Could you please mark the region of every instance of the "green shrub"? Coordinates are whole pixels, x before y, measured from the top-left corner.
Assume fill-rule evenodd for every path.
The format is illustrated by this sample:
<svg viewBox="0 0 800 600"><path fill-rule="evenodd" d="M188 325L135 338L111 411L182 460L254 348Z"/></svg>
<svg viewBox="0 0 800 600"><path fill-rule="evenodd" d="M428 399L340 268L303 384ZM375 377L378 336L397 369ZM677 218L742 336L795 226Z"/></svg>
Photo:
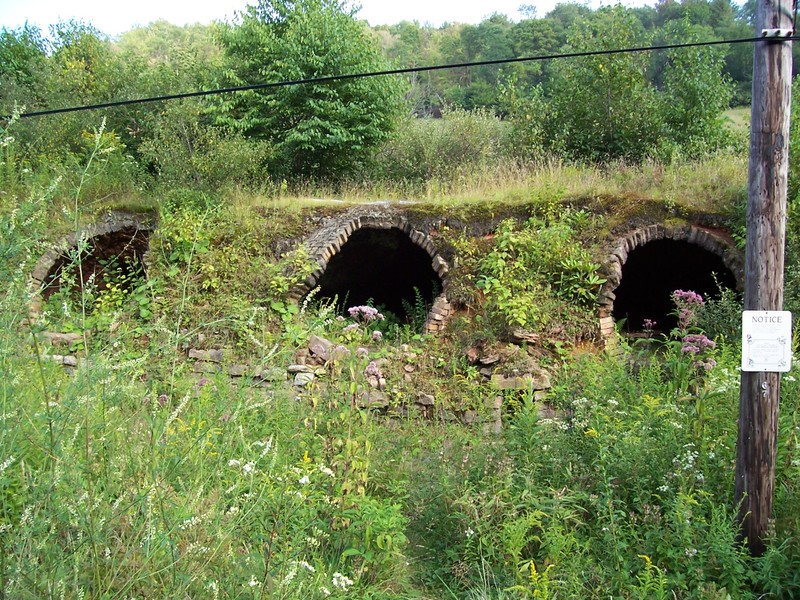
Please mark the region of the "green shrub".
<svg viewBox="0 0 800 600"><path fill-rule="evenodd" d="M398 180L418 184L434 181L440 181L447 184L477 173L489 173L502 164L508 155L506 148L508 128L501 120L485 109L470 111L455 108L444 110L441 119L423 118L409 118L403 121L399 129L376 155L376 167L380 178L391 181Z"/></svg>
<svg viewBox="0 0 800 600"><path fill-rule="evenodd" d="M581 314L573 312L576 307L591 308L596 300L596 295L604 280L598 274L599 265L591 261L590 255L575 238L576 232L569 223L568 210L560 218L549 221L531 218L519 230L514 220L505 220L499 225L491 249L478 262L477 286L485 295L487 312L500 318L502 328L520 328L541 331L553 323L580 328Z"/></svg>

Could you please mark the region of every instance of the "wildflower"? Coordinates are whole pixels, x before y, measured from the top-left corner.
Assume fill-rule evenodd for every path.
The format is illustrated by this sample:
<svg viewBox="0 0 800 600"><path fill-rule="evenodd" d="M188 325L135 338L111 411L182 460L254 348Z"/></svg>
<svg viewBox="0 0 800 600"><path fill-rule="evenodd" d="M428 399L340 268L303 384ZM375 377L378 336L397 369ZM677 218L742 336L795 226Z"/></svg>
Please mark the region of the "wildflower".
<svg viewBox="0 0 800 600"><path fill-rule="evenodd" d="M702 295L690 290L689 291L675 290L672 295L672 299L677 303L683 303L689 305L703 306L705 302Z"/></svg>
<svg viewBox="0 0 800 600"><path fill-rule="evenodd" d="M295 561L291 566L288 572L283 580L283 585L289 584L295 578L297 571L297 564Z"/></svg>
<svg viewBox="0 0 800 600"><path fill-rule="evenodd" d="M375 361L371 361L367 366L365 370L365 374L370 377L380 377L381 373Z"/></svg>
<svg viewBox="0 0 800 600"><path fill-rule="evenodd" d="M345 333L346 333L359 330L359 326L357 323L353 323L348 325L342 330L344 334Z"/></svg>
<svg viewBox="0 0 800 600"><path fill-rule="evenodd" d="M464 531L465 535L467 538L471 538L474 534L475 533L473 529L470 527L469 527Z"/></svg>
<svg viewBox="0 0 800 600"><path fill-rule="evenodd" d="M327 587L323 586L319 588L321 592L326 597L331 595L331 592Z"/></svg>
<svg viewBox="0 0 800 600"><path fill-rule="evenodd" d="M652 331L658 323L654 320L652 320L647 318L643 320L643 326L646 331Z"/></svg>
<svg viewBox="0 0 800 600"><path fill-rule="evenodd" d="M299 479L299 483L302 485L306 485L310 483L310 480L308 476L306 475L305 475Z"/></svg>
<svg viewBox="0 0 800 600"><path fill-rule="evenodd" d="M691 334L683 337L684 349L687 345L698 348L694 352L702 351L708 349L712 349L716 347L716 343L703 334ZM684 353L688 350L682 349Z"/></svg>
<svg viewBox="0 0 800 600"><path fill-rule="evenodd" d="M359 358L368 358L369 354L369 352L366 348L360 347L356 349L356 357Z"/></svg>
<svg viewBox="0 0 800 600"><path fill-rule="evenodd" d="M297 564L302 567L308 571L312 573L316 573L316 569L311 565L307 562L303 560L299 560L301 561L297 561Z"/></svg>
<svg viewBox="0 0 800 600"><path fill-rule="evenodd" d="M11 455L1 464L0 465L0 475L10 466L12 465L15 460L15 456Z"/></svg>
<svg viewBox="0 0 800 600"><path fill-rule="evenodd" d="M190 529L197 525L202 521L199 517L195 515L190 518L183 521L178 527L182 531Z"/></svg>
<svg viewBox="0 0 800 600"><path fill-rule="evenodd" d="M378 330L372 332L372 339L377 342L381 341L383 336L382 332Z"/></svg>
<svg viewBox="0 0 800 600"><path fill-rule="evenodd" d="M698 551L697 549L693 548L686 548L685 551L685 555L688 557L693 557L697 555Z"/></svg>
<svg viewBox="0 0 800 600"><path fill-rule="evenodd" d="M228 466L231 467L237 467L241 466L241 461L237 459L232 459L228 461Z"/></svg>
<svg viewBox="0 0 800 600"><path fill-rule="evenodd" d="M384 320L384 315L382 314L376 309L372 307L364 305L365 306L355 306L348 309L348 312L350 316L358 321L361 321L365 323L375 320Z"/></svg>
<svg viewBox="0 0 800 600"><path fill-rule="evenodd" d="M255 442L255 445L262 446L262 450L259 456L259 460L260 459L267 455L271 450L273 445L273 441L271 437L266 440L262 442L260 441Z"/></svg>
<svg viewBox="0 0 800 600"><path fill-rule="evenodd" d="M341 589L342 591L346 591L348 587L352 586L354 582L350 579L344 575L338 572L335 572L332 577L332 583L333 587Z"/></svg>
<svg viewBox="0 0 800 600"><path fill-rule="evenodd" d="M255 577L251 577L250 582L249 580L248 585L252 588L260 586L260 582L255 579Z"/></svg>
<svg viewBox="0 0 800 600"><path fill-rule="evenodd" d="M250 461L243 466L243 470L246 474L250 474L254 472L255 470L255 463L251 461Z"/></svg>
<svg viewBox="0 0 800 600"><path fill-rule="evenodd" d="M319 469L322 473L331 477L335 476L333 471L329 468L327 466L321 465L320 465Z"/></svg>
<svg viewBox="0 0 800 600"><path fill-rule="evenodd" d="M681 329L685 330L695 323L697 309L705 304L703 297L699 294L693 291L675 290L672 295L672 300L676 307L680 330Z"/></svg>

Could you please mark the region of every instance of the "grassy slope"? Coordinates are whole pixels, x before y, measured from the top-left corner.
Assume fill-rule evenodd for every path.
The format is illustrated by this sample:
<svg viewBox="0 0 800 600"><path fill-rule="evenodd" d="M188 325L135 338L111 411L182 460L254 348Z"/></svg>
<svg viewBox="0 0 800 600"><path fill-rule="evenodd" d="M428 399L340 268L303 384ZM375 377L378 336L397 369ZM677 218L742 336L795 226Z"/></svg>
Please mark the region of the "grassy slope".
<svg viewBox="0 0 800 600"><path fill-rule="evenodd" d="M163 282L152 289L153 318L143 323L125 309L91 339L86 361L73 376L29 356L28 332L18 321L20 271L4 295L0 397L5 428L0 441L2 584L10 597L41 597L63 589L66 596L269 597L305 598L344 594L348 576L363 597L596 597L653 597L674 590L679 597L746 597L748 577L763 588L792 593L792 491L783 489L778 534L787 545L767 564L749 562L733 548L729 479L736 399L725 370L715 380L694 380L684 372L648 365L632 376L621 363L557 352L549 357L556 384L548 400L571 416L560 424L536 418L540 406L523 393L505 396L506 428L499 438L441 418L424 425L400 408L417 390L431 394L441 408L482 410L495 393L464 360L465 344L482 335L480 318L461 321L453 335L434 340L409 334L398 343L344 334L324 308L293 314L285 303L262 311L265 290L284 281L272 266L286 248L277 242L307 233L320 211L338 211L342 205L297 198L278 200L236 194L211 211L164 211L151 278ZM567 204L582 206L604 219L598 236L636 221L665 218L683 221L697 213L730 215L741 198L746 166L742 159L721 156L702 163L585 169L555 164L532 173L496 173L436 193L427 189L413 199L426 201L414 209L475 217L495 206ZM279 382L264 388L236 385L224 375L196 376L182 357L188 345L222 343L263 366L286 366L314 332L351 348L352 356L328 367L316 385L300 393ZM368 388L357 346L365 345L388 379L392 419L356 409L353 401ZM797 451L796 435L787 439L780 481L789 484ZM373 198L366 190L352 189L347 200L361 203ZM790 402L783 409L791 433L798 408ZM736 363L726 351L716 357L726 370ZM46 209L27 223L48 224ZM181 243L190 251L179 258L169 258Z"/></svg>

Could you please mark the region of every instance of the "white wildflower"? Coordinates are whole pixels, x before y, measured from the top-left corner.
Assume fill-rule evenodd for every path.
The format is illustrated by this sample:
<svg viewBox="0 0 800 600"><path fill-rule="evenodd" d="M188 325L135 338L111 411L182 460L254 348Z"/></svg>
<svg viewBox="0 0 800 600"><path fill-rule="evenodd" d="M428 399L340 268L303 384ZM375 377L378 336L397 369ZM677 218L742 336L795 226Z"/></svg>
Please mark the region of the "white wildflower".
<svg viewBox="0 0 800 600"><path fill-rule="evenodd" d="M473 529L470 527L469 527L464 531L465 535L467 538L471 538L474 534L475 533Z"/></svg>
<svg viewBox="0 0 800 600"><path fill-rule="evenodd" d="M15 461L15 457L12 455L0 464L0 475L2 475L5 470Z"/></svg>
<svg viewBox="0 0 800 600"><path fill-rule="evenodd" d="M252 460L243 466L243 472L247 474L252 474L255 470L255 464Z"/></svg>
<svg viewBox="0 0 800 600"><path fill-rule="evenodd" d="M295 561L292 565L283 580L283 584L286 585L292 582L295 577L297 573L297 564Z"/></svg>
<svg viewBox="0 0 800 600"><path fill-rule="evenodd" d="M302 475L304 476L299 479L299 483L302 485L306 485L310 483L310 479L309 479L308 475Z"/></svg>
<svg viewBox="0 0 800 600"><path fill-rule="evenodd" d="M329 468L327 466L321 465L320 465L319 469L322 473L331 477L335 476L333 471ZM2 472L1 469L0 472Z"/></svg>
<svg viewBox="0 0 800 600"><path fill-rule="evenodd" d="M179 530L187 530L192 528L199 524L201 521L200 517L196 516L192 516L192 517L183 521L179 526Z"/></svg>
<svg viewBox="0 0 800 600"><path fill-rule="evenodd" d="M348 587L352 586L354 582L350 579L344 575L338 572L335 572L332 577L332 583L333 587L346 591Z"/></svg>
<svg viewBox="0 0 800 600"><path fill-rule="evenodd" d="M308 571L312 573L316 573L316 570L312 565L305 561L301 560L296 562L296 564L302 567Z"/></svg>
<svg viewBox="0 0 800 600"><path fill-rule="evenodd" d="M241 461L237 459L232 459L228 461L228 466L231 467L237 468L237 467L241 466Z"/></svg>

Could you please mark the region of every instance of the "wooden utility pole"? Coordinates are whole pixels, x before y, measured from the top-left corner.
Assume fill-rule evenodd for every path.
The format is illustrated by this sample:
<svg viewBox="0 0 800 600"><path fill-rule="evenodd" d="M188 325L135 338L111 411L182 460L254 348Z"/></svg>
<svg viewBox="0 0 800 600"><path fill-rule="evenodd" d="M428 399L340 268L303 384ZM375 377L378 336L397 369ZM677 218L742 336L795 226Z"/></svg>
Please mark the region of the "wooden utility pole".
<svg viewBox="0 0 800 600"><path fill-rule="evenodd" d="M791 92L792 43L784 38L792 35L792 0L757 0L756 36L767 38L754 44L754 52L747 213L747 229L744 310L780 311L783 305L783 285ZM735 482L735 499L738 504L743 537L754 555L763 554L769 520L772 516L780 390L780 374L773 372L752 372L742 371Z"/></svg>

